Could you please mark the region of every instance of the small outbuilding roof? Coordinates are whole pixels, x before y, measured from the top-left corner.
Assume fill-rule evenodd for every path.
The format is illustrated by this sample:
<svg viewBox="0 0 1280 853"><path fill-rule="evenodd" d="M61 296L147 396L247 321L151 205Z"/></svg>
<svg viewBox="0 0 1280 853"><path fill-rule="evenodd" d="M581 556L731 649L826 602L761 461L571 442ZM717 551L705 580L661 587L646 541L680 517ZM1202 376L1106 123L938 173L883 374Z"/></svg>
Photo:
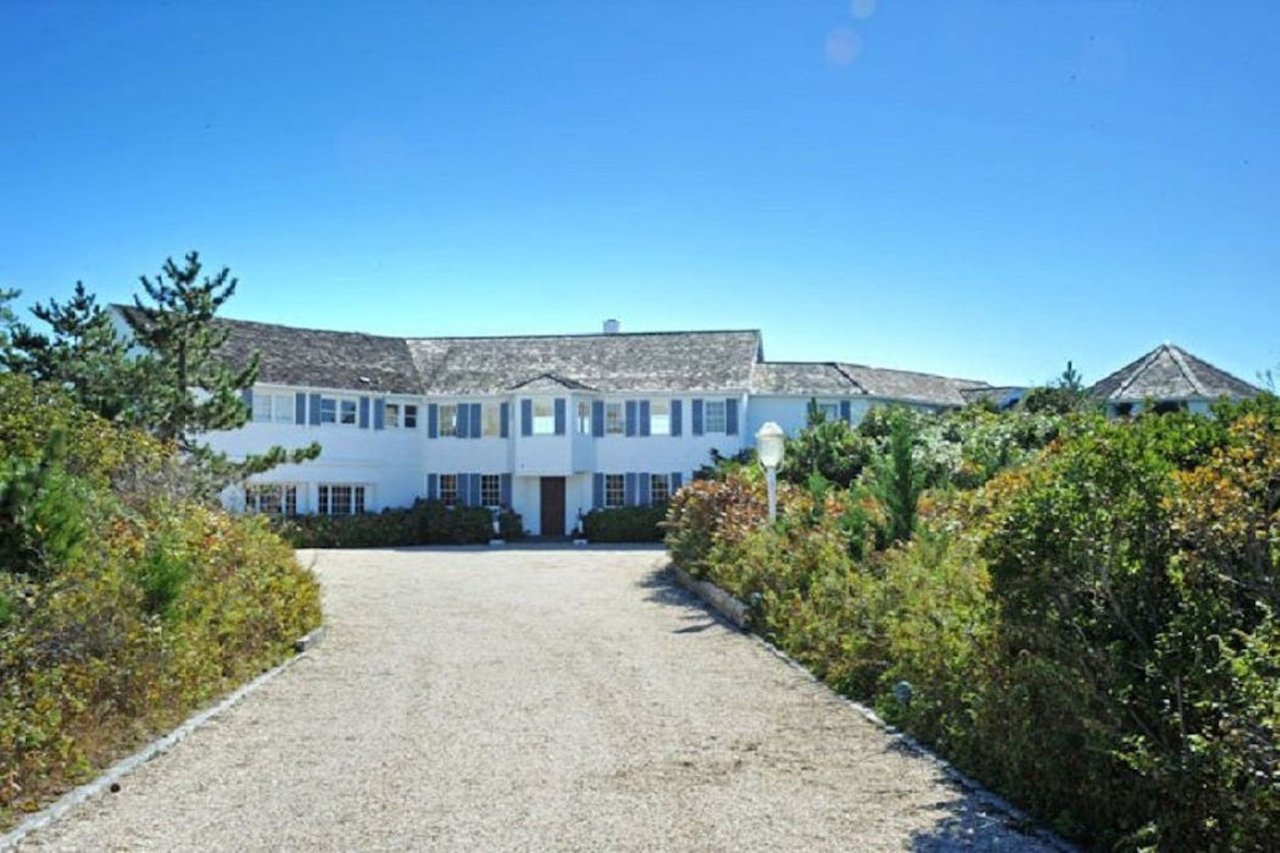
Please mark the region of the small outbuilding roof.
<svg viewBox="0 0 1280 853"><path fill-rule="evenodd" d="M1221 397L1238 398L1256 395L1260 389L1195 356L1175 345L1165 343L1096 383L1090 389L1091 397L1108 402L1139 402L1148 398L1159 400L1213 400Z"/></svg>

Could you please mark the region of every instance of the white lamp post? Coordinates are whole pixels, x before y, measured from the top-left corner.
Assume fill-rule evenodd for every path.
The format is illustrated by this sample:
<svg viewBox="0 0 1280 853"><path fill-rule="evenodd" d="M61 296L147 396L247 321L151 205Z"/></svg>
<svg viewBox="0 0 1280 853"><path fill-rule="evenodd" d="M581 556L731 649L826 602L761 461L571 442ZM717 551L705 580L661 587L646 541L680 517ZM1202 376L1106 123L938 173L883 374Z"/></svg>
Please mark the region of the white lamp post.
<svg viewBox="0 0 1280 853"><path fill-rule="evenodd" d="M776 473L784 454L785 433L777 423L770 421L761 426L755 437L759 461L765 469L767 482L769 516L770 522L776 521Z"/></svg>

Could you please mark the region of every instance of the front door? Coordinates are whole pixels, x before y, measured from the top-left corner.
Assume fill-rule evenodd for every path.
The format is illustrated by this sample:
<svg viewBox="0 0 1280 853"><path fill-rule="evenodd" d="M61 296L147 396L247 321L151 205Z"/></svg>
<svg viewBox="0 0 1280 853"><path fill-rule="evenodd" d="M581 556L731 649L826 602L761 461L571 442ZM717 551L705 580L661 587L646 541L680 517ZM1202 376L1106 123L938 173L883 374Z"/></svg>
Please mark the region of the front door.
<svg viewBox="0 0 1280 853"><path fill-rule="evenodd" d="M565 535L565 477L542 477L540 481L541 485L540 493L540 535L557 537Z"/></svg>

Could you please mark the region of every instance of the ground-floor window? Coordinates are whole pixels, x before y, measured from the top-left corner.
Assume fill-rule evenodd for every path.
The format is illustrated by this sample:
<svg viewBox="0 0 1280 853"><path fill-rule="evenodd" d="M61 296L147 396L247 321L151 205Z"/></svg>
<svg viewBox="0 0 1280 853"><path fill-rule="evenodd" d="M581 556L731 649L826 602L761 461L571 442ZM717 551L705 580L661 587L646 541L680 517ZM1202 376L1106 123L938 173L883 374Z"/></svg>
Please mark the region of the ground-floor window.
<svg viewBox="0 0 1280 853"><path fill-rule="evenodd" d="M604 505L610 508L621 507L625 505L625 479L623 474L605 474L604 479Z"/></svg>
<svg viewBox="0 0 1280 853"><path fill-rule="evenodd" d="M487 475L481 475L480 482L480 493L481 505L488 507L496 507L501 505L501 479L499 475Z"/></svg>
<svg viewBox="0 0 1280 853"><path fill-rule="evenodd" d="M298 515L297 486L286 484L252 484L246 486L244 492L246 511L291 517Z"/></svg>
<svg viewBox="0 0 1280 853"><path fill-rule="evenodd" d="M447 506L453 506L457 504L458 498L458 479L456 474L441 474L439 482L439 499Z"/></svg>
<svg viewBox="0 0 1280 853"><path fill-rule="evenodd" d="M652 474L650 480L650 503L663 503L667 502L670 496L670 475L666 474Z"/></svg>
<svg viewBox="0 0 1280 853"><path fill-rule="evenodd" d="M317 512L322 515L347 515L364 513L366 505L366 487L362 485L332 484L320 484L318 488Z"/></svg>

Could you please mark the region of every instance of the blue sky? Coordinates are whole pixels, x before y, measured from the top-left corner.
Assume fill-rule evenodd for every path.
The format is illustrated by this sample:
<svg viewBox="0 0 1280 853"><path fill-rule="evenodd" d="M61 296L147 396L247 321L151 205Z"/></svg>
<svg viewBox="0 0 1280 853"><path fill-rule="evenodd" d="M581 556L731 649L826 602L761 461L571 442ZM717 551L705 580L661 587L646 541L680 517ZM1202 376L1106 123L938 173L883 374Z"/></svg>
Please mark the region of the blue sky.
<svg viewBox="0 0 1280 853"><path fill-rule="evenodd" d="M807 0L360 3L52 3L13 0L0 4L0 285L24 290L20 305L68 293L78 278L108 301L124 301L166 258L196 248L210 265L229 265L241 282L228 317L400 335L589 332L616 316L627 330L760 327L770 359L836 359L1016 383L1047 381L1071 357L1089 382L1169 339L1248 379L1280 362L1280 4L1264 2L931 2Z"/></svg>

